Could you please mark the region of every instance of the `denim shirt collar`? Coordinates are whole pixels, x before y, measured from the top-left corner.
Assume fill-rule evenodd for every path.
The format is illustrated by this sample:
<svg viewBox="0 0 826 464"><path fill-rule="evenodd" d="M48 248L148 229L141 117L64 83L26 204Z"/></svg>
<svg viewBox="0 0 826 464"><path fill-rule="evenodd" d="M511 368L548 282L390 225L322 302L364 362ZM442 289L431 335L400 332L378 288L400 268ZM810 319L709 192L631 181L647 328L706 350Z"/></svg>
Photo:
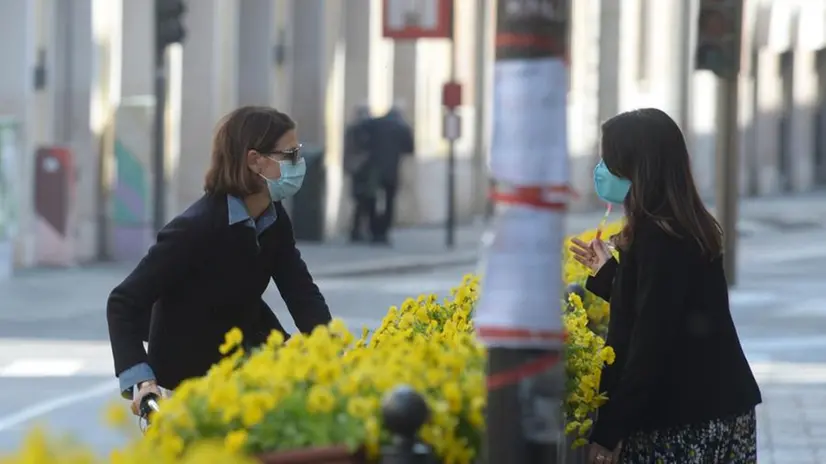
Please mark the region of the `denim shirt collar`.
<svg viewBox="0 0 826 464"><path fill-rule="evenodd" d="M227 195L228 215L228 219L229 225L245 222L251 218L248 212L244 201L237 197L231 195Z"/></svg>

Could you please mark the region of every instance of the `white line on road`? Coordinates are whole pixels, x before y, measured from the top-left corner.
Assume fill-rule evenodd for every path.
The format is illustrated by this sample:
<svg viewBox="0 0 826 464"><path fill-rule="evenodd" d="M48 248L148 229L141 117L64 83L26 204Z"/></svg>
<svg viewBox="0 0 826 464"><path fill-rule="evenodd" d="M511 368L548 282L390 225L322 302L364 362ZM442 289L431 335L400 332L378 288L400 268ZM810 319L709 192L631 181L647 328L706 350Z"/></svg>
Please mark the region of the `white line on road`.
<svg viewBox="0 0 826 464"><path fill-rule="evenodd" d="M753 362L751 365L753 372L759 382L767 384L799 385L814 384L826 384L826 364L820 363L796 363L774 362Z"/></svg>
<svg viewBox="0 0 826 464"><path fill-rule="evenodd" d="M805 245L782 248L784 247L773 246L771 250L767 249L762 249L758 251L753 251L745 253L741 256L741 265L774 264L778 264L800 260L826 257L826 246L815 244L806 246Z"/></svg>
<svg viewBox="0 0 826 464"><path fill-rule="evenodd" d="M765 352L771 352L799 350L811 350L817 348L826 348L826 336L822 335L814 335L816 336L766 337L742 338L741 341L744 350L748 352L756 351Z"/></svg>
<svg viewBox="0 0 826 464"><path fill-rule="evenodd" d="M108 395L114 395L117 391L117 384L114 380L110 380L104 383L96 385L87 390L80 392L57 397L23 408L12 414L0 417L0 432L14 428L41 416L75 405L79 403ZM95 415L99 411L94 411Z"/></svg>
<svg viewBox="0 0 826 464"><path fill-rule="evenodd" d="M52 377L71 376L80 372L84 368L84 363L78 360L60 359L23 359L15 361L0 369L0 377Z"/></svg>

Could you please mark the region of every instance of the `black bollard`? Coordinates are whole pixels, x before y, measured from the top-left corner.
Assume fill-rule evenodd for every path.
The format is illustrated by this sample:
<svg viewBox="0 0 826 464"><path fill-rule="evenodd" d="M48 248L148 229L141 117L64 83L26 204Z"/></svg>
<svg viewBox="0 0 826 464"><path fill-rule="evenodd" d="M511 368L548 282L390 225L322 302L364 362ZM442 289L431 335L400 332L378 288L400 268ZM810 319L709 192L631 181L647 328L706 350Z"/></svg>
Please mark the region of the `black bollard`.
<svg viewBox="0 0 826 464"><path fill-rule="evenodd" d="M429 418L430 412L426 402L422 396L412 388L408 386L399 386L384 396L382 403L383 426L392 434L392 442L382 450L381 464L435 464L436 460L430 447L419 441L418 436L419 431Z"/></svg>

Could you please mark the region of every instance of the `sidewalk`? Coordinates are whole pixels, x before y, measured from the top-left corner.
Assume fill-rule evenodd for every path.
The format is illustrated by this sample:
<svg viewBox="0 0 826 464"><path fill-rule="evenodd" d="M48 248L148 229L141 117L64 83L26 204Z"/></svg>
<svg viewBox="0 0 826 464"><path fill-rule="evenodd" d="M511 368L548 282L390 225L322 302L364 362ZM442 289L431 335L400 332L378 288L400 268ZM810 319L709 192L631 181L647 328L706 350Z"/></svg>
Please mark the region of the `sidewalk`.
<svg viewBox="0 0 826 464"><path fill-rule="evenodd" d="M407 272L443 266L466 265L476 262L481 237L486 229L485 221L479 220L473 223L457 226L454 249L445 248L445 231L441 226L403 229L393 232L393 247L376 247L365 245L351 245L341 238L325 243L300 243L299 248L315 278L368 275ZM31 319L33 309L53 308L51 317L70 318L77 314L87 313L93 308L102 308L111 289L118 284L131 269L135 263L105 263L70 269L44 269L26 270L9 280L0 282L0 319L10 320ZM749 200L742 201L738 228L745 240L807 227L826 227L826 195L805 196ZM595 227L601 219L602 212L568 214L566 230L569 234ZM619 220L619 213L613 213L612 217Z"/></svg>

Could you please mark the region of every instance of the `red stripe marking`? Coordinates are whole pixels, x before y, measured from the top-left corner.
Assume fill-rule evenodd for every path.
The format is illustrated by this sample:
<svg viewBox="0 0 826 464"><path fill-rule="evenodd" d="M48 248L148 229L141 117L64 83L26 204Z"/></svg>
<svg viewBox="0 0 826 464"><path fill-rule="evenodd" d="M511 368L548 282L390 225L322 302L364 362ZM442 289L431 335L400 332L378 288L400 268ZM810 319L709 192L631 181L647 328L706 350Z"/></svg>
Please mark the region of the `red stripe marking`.
<svg viewBox="0 0 826 464"><path fill-rule="evenodd" d="M495 47L526 47L557 52L562 52L561 47L558 40L546 36L525 34L500 33L495 36Z"/></svg>
<svg viewBox="0 0 826 464"><path fill-rule="evenodd" d="M489 391L500 389L507 386L516 384L523 379L536 375L554 366L560 361L561 355L558 353L553 353L512 369L488 375L487 382L487 387Z"/></svg>
<svg viewBox="0 0 826 464"><path fill-rule="evenodd" d="M478 327L476 330L480 337L484 339L504 339L502 338L524 340L529 339L536 340L536 339L543 340L564 341L568 338L564 332L548 331L538 331L527 329L520 329L493 327Z"/></svg>

